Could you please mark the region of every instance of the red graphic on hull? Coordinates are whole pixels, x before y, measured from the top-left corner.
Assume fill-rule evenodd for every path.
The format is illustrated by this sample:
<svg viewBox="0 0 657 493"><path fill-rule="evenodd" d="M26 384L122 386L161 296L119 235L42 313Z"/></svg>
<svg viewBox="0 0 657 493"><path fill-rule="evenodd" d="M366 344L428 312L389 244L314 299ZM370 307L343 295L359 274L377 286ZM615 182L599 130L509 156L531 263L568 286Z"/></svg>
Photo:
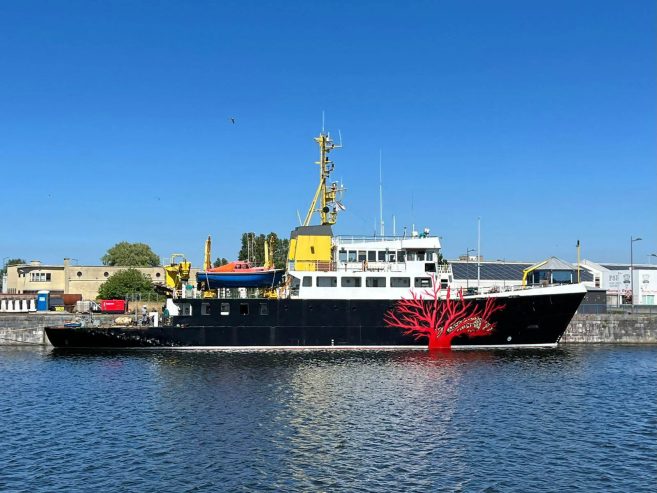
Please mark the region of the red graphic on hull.
<svg viewBox="0 0 657 493"><path fill-rule="evenodd" d="M427 336L429 349L450 348L452 339L458 335L467 334L471 337L489 335L497 323L490 321L490 317L495 313L504 309L505 304L497 304L495 298L490 297L483 303L478 303L474 300L464 300L462 288L458 291L458 299L452 299L449 287L443 300L440 296L440 286L434 278L432 290L426 290L424 298L411 290L411 299L402 299L396 302L394 307L387 311L384 317L385 323L390 327L402 328L404 335L412 335L417 340Z"/></svg>

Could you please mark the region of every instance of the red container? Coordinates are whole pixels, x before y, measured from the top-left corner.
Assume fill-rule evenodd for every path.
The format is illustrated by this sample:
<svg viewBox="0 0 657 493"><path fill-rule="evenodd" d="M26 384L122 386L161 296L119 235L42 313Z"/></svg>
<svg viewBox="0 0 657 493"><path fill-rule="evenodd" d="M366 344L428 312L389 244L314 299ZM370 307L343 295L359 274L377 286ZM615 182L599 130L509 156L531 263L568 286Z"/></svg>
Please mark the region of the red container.
<svg viewBox="0 0 657 493"><path fill-rule="evenodd" d="M111 313L122 314L126 312L127 304L125 300L100 300L101 312L104 313Z"/></svg>

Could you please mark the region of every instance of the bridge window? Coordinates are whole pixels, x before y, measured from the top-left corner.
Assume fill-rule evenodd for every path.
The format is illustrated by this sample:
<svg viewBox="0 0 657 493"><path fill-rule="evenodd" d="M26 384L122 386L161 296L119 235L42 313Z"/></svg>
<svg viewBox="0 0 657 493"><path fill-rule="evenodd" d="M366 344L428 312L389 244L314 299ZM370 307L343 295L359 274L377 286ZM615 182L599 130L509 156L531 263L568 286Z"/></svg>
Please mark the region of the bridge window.
<svg viewBox="0 0 657 493"><path fill-rule="evenodd" d="M361 287L361 283L362 281L360 277L342 277L341 280L341 286L344 287Z"/></svg>
<svg viewBox="0 0 657 493"><path fill-rule="evenodd" d="M368 251L367 253L369 262L375 262L376 260L376 251Z"/></svg>
<svg viewBox="0 0 657 493"><path fill-rule="evenodd" d="M343 263L347 261L347 251L345 250L340 250L338 254L338 257L339 261Z"/></svg>
<svg viewBox="0 0 657 493"><path fill-rule="evenodd" d="M378 261L381 262L385 262L386 254L386 252L384 251L378 251Z"/></svg>
<svg viewBox="0 0 657 493"><path fill-rule="evenodd" d="M403 251L399 251L398 254L397 259L399 263L405 262L406 252L402 250Z"/></svg>
<svg viewBox="0 0 657 493"><path fill-rule="evenodd" d="M431 279L432 278L426 277L416 277L414 280L414 287L419 288L427 288L432 286Z"/></svg>
<svg viewBox="0 0 657 493"><path fill-rule="evenodd" d="M318 276L317 279L316 286L319 287L337 287L337 277L333 276Z"/></svg>
<svg viewBox="0 0 657 493"><path fill-rule="evenodd" d="M357 252L355 251L348 251L348 261L351 262L356 262L357 260Z"/></svg>
<svg viewBox="0 0 657 493"><path fill-rule="evenodd" d="M366 286L369 287L386 287L386 278L384 277L367 277L366 280Z"/></svg>
<svg viewBox="0 0 657 493"><path fill-rule="evenodd" d="M305 287L311 287L312 285L312 277L310 276L304 276L303 278L302 285Z"/></svg>
<svg viewBox="0 0 657 493"><path fill-rule="evenodd" d="M366 259L366 251L358 251L358 261L360 262L364 262Z"/></svg>
<svg viewBox="0 0 657 493"><path fill-rule="evenodd" d="M390 285L391 287L404 288L409 288L410 286L410 278L406 277L391 277L391 281Z"/></svg>

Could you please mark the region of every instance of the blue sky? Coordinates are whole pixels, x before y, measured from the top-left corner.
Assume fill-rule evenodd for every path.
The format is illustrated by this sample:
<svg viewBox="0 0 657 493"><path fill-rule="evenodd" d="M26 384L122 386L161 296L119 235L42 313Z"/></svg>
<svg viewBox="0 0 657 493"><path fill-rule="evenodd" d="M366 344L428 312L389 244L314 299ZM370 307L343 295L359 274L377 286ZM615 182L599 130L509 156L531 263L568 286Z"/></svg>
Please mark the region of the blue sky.
<svg viewBox="0 0 657 493"><path fill-rule="evenodd" d="M394 214L398 233L413 223L443 237L444 254L452 259L477 245L477 217L481 217L482 255L487 259L541 260L551 255L574 261L576 240L581 240L583 257L599 261L629 261L630 235L644 238L633 245L635 261L644 262L657 251L656 58L655 1L416 1L412 2L96 1L36 2L0 2L0 161L1 198L0 255L60 263L65 256L84 264L98 264L105 251L117 241L146 242L163 258L180 251L199 264L207 234L214 236L214 256L236 258L242 231L277 232L285 237L307 210L317 179L315 142L325 110L327 130L342 133L344 148L334 152L335 176L348 188L336 234L372 234L379 215L379 148L383 155L384 221L390 234Z"/></svg>

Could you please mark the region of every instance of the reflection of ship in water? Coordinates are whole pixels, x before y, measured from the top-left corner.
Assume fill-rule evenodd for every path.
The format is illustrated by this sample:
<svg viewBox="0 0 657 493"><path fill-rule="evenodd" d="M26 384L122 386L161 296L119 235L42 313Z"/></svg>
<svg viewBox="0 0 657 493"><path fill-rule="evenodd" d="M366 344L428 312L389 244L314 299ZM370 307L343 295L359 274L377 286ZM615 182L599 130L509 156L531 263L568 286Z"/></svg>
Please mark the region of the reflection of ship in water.
<svg viewBox="0 0 657 493"><path fill-rule="evenodd" d="M163 327L86 327L78 328L52 327L45 329L50 340L56 347L150 347L289 348L426 347L427 341L430 347L479 347L556 346L585 293L585 288L580 285L551 286L500 292L483 292L467 295L451 288L453 280L451 267L442 261L440 237L414 231L408 236L341 237L333 235L332 229L343 206L338 196L344 190L336 183L327 183L334 166L328 154L337 147L326 133L315 138L320 150L320 180L304 222L291 233L284 282L280 282L283 272L268 266L262 269L236 264L215 272L207 266L196 278L203 291L200 299L183 290L166 301L171 321ZM245 286L267 285L256 297L227 297L232 290L224 289L241 283ZM309 224L315 213L320 217L320 225Z"/></svg>

